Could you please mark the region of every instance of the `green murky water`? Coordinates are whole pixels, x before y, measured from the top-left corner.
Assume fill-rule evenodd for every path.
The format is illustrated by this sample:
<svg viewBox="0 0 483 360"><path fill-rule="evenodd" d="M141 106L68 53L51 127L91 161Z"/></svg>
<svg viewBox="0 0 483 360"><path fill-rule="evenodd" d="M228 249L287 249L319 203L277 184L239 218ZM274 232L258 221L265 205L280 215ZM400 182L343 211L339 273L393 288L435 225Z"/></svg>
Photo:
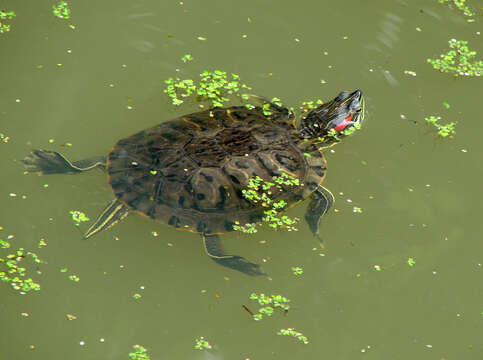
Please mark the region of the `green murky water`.
<svg viewBox="0 0 483 360"><path fill-rule="evenodd" d="M481 97L483 90L481 79L458 79L433 71L425 59L445 52L449 38L469 40L471 48L482 53L480 14L472 24L458 11L435 1L304 1L298 2L236 1L71 1L72 19L64 22L53 17L49 1L3 1L0 6L16 12L10 33L0 36L0 131L11 139L1 145L0 238L11 237L12 246L35 250L47 264L26 266L42 287L39 292L20 296L4 283L0 288L0 359L127 359L133 344L144 344L153 359L483 359L483 256L481 210ZM279 96L287 105L318 97L328 100L344 89L362 88L366 97L366 119L363 130L328 153L329 171L326 183L338 200L320 228L327 246L321 250L304 223L298 233L260 232L252 237L233 233L224 237L227 249L262 264L273 280L251 278L216 265L205 256L198 237L136 215L89 241L81 241L81 234L70 219L69 210L82 210L93 219L112 197L104 175L100 171L76 176L25 176L20 161L32 148L54 149L76 159L107 153L116 140L162 121L196 110L195 104L174 108L162 92L163 80L171 76L194 77L202 70L218 68L238 74L262 96ZM256 308L247 298L252 291L283 294L292 300L292 310L257 323L241 306ZM433 114L458 123L456 138L441 140L423 118ZM275 334L278 329L290 327L300 330L310 339L308 345ZM205 353L193 349L196 337L204 336L214 347ZM304 216L306 203L290 211L293 216ZM304 274L298 278L291 273L291 266L303 266ZM190 52L196 61L183 65L179 58ZM49 245L38 250L39 239L44 238ZM70 273L80 277L79 283L67 279ZM468 1L475 11L480 5L479 1ZM417 72L416 77L403 74L405 69ZM67 320L66 314L76 315L76 320Z"/></svg>

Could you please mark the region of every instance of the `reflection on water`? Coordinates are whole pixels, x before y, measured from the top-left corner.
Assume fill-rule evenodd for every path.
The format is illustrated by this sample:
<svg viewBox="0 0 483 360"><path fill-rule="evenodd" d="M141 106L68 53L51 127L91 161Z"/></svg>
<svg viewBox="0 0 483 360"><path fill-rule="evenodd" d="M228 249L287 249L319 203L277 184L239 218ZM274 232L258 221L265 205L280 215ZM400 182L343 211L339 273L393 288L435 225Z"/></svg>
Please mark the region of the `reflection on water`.
<svg viewBox="0 0 483 360"><path fill-rule="evenodd" d="M385 13L384 18L380 24L381 31L376 35L376 39L388 48L392 48L398 44L399 40L400 36L399 36L401 29L401 24L403 21L400 17L391 13Z"/></svg>

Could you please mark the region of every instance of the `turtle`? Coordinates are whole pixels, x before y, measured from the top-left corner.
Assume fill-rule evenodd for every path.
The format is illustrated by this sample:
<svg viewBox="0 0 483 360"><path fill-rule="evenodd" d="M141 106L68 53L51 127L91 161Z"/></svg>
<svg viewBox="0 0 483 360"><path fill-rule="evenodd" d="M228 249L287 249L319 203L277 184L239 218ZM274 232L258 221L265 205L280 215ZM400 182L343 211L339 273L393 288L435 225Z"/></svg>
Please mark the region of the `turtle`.
<svg viewBox="0 0 483 360"><path fill-rule="evenodd" d="M310 231L318 238L320 218L330 209L335 197L322 184L328 170L323 151L351 132L346 130L362 122L364 115L364 99L360 89L351 92L343 91L331 101L322 104L306 113L297 126L293 110L260 97L258 106L236 105L228 107L216 107L182 116L159 124L118 141L107 155L72 162L58 152L47 150L33 150L23 161L28 173L35 172L43 174L82 173L94 169L101 169L106 172L114 197L82 238L87 239L114 225L131 213L138 213L156 220L161 220L176 228L200 234L207 254L219 264L252 276L265 274L259 265L251 262L240 256L226 254L218 235L234 230L234 224L256 223L262 221L264 208L244 198L243 191L252 178L257 177L269 181L284 173L300 180L301 186L283 188L274 195L275 200L284 200L290 207L308 198L310 202L305 215Z"/></svg>

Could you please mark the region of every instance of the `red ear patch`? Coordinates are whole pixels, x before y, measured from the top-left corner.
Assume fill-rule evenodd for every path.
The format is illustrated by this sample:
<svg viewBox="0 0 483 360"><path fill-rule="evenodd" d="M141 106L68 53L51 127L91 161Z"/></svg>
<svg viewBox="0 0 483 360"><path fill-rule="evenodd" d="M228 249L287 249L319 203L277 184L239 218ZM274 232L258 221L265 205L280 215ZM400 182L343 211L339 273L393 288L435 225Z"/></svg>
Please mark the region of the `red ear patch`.
<svg viewBox="0 0 483 360"><path fill-rule="evenodd" d="M341 131L344 130L347 126L352 121L353 115L352 113L350 116L349 116L336 126L333 128L337 131Z"/></svg>

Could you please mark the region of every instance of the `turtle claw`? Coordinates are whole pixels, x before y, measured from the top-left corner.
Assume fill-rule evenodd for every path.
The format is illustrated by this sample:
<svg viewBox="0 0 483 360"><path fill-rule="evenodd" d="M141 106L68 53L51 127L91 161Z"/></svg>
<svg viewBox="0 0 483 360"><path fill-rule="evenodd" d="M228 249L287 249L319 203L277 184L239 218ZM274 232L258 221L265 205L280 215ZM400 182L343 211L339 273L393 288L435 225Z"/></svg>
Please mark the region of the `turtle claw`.
<svg viewBox="0 0 483 360"><path fill-rule="evenodd" d="M260 265L250 262L244 258L240 256L231 256L233 257L219 258L213 258L214 261L221 265L241 272L247 275L252 276L266 276L267 274L261 270Z"/></svg>
<svg viewBox="0 0 483 360"><path fill-rule="evenodd" d="M28 172L39 172L45 174L52 174L61 173L76 172L77 170L73 168L71 163L58 153L53 151L43 150L35 150L23 159L23 162Z"/></svg>

